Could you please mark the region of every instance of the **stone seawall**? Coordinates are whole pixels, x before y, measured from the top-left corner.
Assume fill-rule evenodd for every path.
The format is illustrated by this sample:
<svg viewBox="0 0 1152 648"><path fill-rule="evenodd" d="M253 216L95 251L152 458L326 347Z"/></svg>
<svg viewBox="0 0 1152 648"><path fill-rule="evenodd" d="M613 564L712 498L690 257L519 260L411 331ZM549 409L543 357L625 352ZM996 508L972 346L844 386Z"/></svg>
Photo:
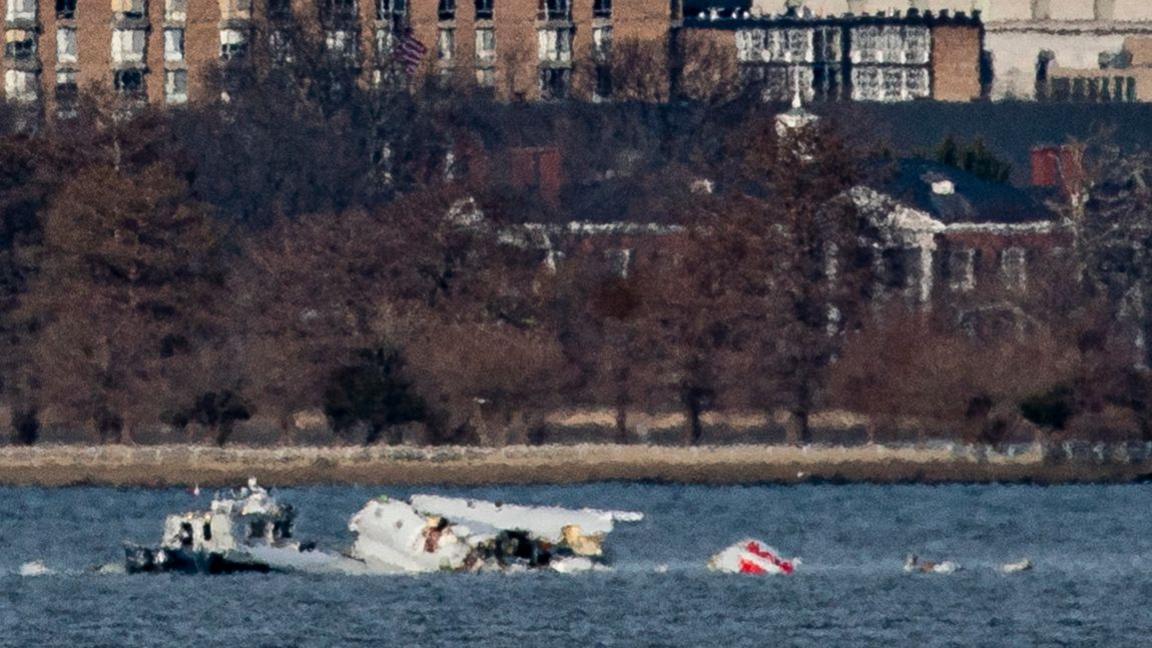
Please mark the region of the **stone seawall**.
<svg viewBox="0 0 1152 648"><path fill-rule="evenodd" d="M122 486L202 485L219 486L239 484L252 474L269 485L356 484L389 485L453 485L567 483L615 480L646 480L686 483L735 484L764 482L799 483L814 481L894 483L999 482L1069 483L1135 481L1152 474L1152 460L1116 454L1045 460L1037 449L1006 453L968 446L929 448L873 446L852 447L805 447L754 445L685 448L635 445L581 445L573 446L514 446L501 448L441 447L218 448L202 446L53 446L0 448L0 485L57 486L91 484Z"/></svg>

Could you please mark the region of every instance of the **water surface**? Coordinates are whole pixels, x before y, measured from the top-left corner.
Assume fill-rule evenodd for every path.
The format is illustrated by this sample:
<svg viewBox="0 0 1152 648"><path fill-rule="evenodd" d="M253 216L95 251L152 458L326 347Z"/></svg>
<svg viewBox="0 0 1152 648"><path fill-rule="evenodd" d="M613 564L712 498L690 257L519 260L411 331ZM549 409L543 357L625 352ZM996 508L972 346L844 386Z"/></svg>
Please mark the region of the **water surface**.
<svg viewBox="0 0 1152 648"><path fill-rule="evenodd" d="M334 645L664 646L861 645L1145 645L1152 633L1152 520L1147 506L1152 486L789 486L717 487L611 483L588 485L418 489L514 502L633 509L647 513L644 522L619 525L609 539L616 571L572 576L546 573L369 577L246 574L220 577L99 575L84 572L90 566L119 560L122 540L158 542L164 515L207 504L182 490L0 488L0 645L154 646L159 645L327 646ZM284 489L278 496L299 509L298 536L337 550L351 543L346 521L367 499L382 492L404 497L406 489L324 487ZM759 537L804 561L795 577L759 578L711 574L703 566L709 555L744 536ZM960 561L966 570L950 577L902 574L900 567L905 552ZM998 575L994 566L1027 556L1037 565L1034 572L1010 576ZM20 564L39 559L59 574L40 577L19 577Z"/></svg>

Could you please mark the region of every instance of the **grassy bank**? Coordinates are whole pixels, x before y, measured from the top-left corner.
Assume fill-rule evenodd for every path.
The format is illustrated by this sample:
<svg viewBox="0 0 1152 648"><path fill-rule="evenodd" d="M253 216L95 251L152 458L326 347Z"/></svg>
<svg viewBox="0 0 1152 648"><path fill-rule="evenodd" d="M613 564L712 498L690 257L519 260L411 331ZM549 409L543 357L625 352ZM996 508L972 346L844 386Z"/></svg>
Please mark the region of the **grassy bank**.
<svg viewBox="0 0 1152 648"><path fill-rule="evenodd" d="M609 480L652 480L687 483L731 484L765 482L794 483L815 480L858 482L1019 482L1056 483L1135 480L1152 473L1152 461L1108 461L1068 460L1057 463L1045 462L1037 450L1010 456L968 447L927 449L868 446L849 448L752 445L685 448L675 447L611 445L476 447L266 448L182 446L53 446L0 448L0 484L47 486L94 484L121 486L203 485L220 486L242 483L250 474L271 485L340 484L421 484L568 483Z"/></svg>

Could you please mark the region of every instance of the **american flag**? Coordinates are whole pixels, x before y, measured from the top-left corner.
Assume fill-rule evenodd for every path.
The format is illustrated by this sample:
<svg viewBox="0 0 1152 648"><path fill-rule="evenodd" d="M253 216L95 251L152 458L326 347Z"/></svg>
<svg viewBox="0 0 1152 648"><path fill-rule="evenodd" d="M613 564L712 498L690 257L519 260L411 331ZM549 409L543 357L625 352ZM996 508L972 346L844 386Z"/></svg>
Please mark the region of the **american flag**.
<svg viewBox="0 0 1152 648"><path fill-rule="evenodd" d="M394 48L394 57L404 64L405 73L409 76L413 76L424 56L427 52L427 48L415 37L413 32L410 28L403 31Z"/></svg>

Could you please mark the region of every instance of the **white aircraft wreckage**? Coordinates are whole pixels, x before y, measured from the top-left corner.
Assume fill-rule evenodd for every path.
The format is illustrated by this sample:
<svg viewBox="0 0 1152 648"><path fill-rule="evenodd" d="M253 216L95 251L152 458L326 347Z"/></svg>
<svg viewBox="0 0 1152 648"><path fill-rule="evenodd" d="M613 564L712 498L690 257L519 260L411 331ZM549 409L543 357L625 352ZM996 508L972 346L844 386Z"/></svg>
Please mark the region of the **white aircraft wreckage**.
<svg viewBox="0 0 1152 648"><path fill-rule="evenodd" d="M395 573L414 573L438 571L518 571L528 569L544 569L568 573L602 568L606 561L603 543L616 522L639 521L644 515L632 512L511 505L486 501L415 494L407 503L383 496L370 502L352 518L349 529L358 535L352 550L352 557L363 562L370 572Z"/></svg>
<svg viewBox="0 0 1152 648"><path fill-rule="evenodd" d="M761 541L753 539L745 539L725 549L711 558L708 563L709 570L720 572L759 575L792 575L800 562L799 558L783 559L779 552Z"/></svg>
<svg viewBox="0 0 1152 648"><path fill-rule="evenodd" d="M156 548L125 544L125 570L129 573L173 572L217 574L250 571L265 572L294 571L353 574L385 574L445 571L513 571L543 569L568 573L603 568L607 561L603 545L615 522L642 520L642 513L509 505L495 502L424 495L413 496L408 503L383 496L373 500L352 517L349 528L357 536L349 555L318 551L313 543L297 543L292 536L295 512L290 505L281 505L252 478L247 487L212 501L210 509L167 516L162 543Z"/></svg>
<svg viewBox="0 0 1152 648"><path fill-rule="evenodd" d="M938 562L921 560L916 554L908 554L905 559L904 567L903 568L905 572L910 573L952 574L963 569L958 563L948 560Z"/></svg>

